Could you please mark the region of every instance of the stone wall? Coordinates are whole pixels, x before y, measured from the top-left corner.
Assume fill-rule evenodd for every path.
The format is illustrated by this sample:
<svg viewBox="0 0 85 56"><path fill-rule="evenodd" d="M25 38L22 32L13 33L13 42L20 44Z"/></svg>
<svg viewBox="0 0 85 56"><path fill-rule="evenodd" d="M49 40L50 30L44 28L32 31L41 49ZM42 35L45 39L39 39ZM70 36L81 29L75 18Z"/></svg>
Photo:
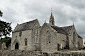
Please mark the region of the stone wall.
<svg viewBox="0 0 85 56"><path fill-rule="evenodd" d="M85 56L85 53L48 53L50 54L46 53L37 51L27 51L15 50L0 50L0 56Z"/></svg>
<svg viewBox="0 0 85 56"><path fill-rule="evenodd" d="M56 35L57 32L51 27L46 23L45 22L41 29L40 34L40 41L41 51L44 52L50 53L58 51L57 50L57 40L60 38L57 38L57 33Z"/></svg>
<svg viewBox="0 0 85 56"><path fill-rule="evenodd" d="M11 50L15 50L15 46L17 42L19 45L19 50L32 50L33 49L31 43L32 45L32 40L31 36L32 30L25 30L24 32L23 30L21 36L19 36L20 34L20 32L11 33L14 35L12 35L11 46ZM27 39L27 46L25 46L25 39Z"/></svg>
<svg viewBox="0 0 85 56"><path fill-rule="evenodd" d="M17 26L15 27L15 30L12 32L12 40L11 40L11 50L19 49L19 50L29 50L29 51L37 50L39 48L39 27L40 27L38 20L36 20L35 22L32 22L30 21L30 23L29 23L30 25L27 25L28 23L23 23L23 24L21 24L22 26L20 26L21 27ZM24 27L28 27L25 29ZM19 31L16 31L19 30ZM31 25L31 24L33 24ZM25 25L26 24L26 25ZM18 27L19 27L19 28Z"/></svg>
<svg viewBox="0 0 85 56"><path fill-rule="evenodd" d="M47 53L43 53L38 51L27 51L21 50L23 51L19 50L0 50L0 56L47 56Z"/></svg>
<svg viewBox="0 0 85 56"><path fill-rule="evenodd" d="M78 35L76 31L75 26L73 25L69 35L68 34L69 40L69 49L78 49L78 41L79 43L78 39Z"/></svg>
<svg viewBox="0 0 85 56"><path fill-rule="evenodd" d="M53 53L60 49L62 49L66 47L66 43L67 39L65 38L68 37L64 34L59 33L51 27L46 23L45 22L41 29L40 36L41 40L40 38L40 42L41 46L40 44L42 52Z"/></svg>
<svg viewBox="0 0 85 56"><path fill-rule="evenodd" d="M83 39L79 37L78 40L79 38L78 47L79 45L79 49L84 48L83 43Z"/></svg>

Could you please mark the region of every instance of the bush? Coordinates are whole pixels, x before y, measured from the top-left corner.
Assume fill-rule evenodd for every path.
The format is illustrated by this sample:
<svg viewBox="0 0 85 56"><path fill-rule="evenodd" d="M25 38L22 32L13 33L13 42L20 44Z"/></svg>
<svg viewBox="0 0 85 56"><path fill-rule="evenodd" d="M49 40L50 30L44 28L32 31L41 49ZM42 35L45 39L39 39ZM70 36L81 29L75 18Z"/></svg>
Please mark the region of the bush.
<svg viewBox="0 0 85 56"><path fill-rule="evenodd" d="M11 43L11 37L4 37L6 38L1 38L0 41L0 43L6 43L6 47L8 48Z"/></svg>

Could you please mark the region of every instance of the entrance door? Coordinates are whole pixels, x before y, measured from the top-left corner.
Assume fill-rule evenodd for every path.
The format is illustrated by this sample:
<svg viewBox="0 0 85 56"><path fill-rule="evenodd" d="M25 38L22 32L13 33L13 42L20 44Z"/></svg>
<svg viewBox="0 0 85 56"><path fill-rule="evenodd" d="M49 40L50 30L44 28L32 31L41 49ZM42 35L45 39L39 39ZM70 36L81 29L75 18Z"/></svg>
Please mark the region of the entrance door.
<svg viewBox="0 0 85 56"><path fill-rule="evenodd" d="M17 42L15 45L15 49L19 49L19 44Z"/></svg>
<svg viewBox="0 0 85 56"><path fill-rule="evenodd" d="M60 44L57 44L57 47L59 51L60 49Z"/></svg>

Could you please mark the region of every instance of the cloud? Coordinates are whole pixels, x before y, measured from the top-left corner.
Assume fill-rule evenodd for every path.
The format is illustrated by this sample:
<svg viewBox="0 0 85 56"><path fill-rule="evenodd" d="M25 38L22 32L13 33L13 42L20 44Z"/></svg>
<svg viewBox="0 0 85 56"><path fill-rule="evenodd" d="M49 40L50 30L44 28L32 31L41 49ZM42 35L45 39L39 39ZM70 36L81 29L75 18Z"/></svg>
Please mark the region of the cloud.
<svg viewBox="0 0 85 56"><path fill-rule="evenodd" d="M84 14L85 10L85 0L80 0L82 1L78 0L5 0L7 1L1 0L0 3L0 9L3 13L3 17L1 18L0 19L8 22L12 22L12 26L13 30L14 28L18 22L19 24L25 22L36 19L38 19L41 25L45 22L46 19L46 22L50 22L49 21L51 10L52 7L52 11L55 19L55 24L58 26L63 26L72 25L73 23L74 22L76 30L77 30L78 34L82 36L84 39L85 37L85 30L84 32L85 26L84 24L85 20L85 12Z"/></svg>

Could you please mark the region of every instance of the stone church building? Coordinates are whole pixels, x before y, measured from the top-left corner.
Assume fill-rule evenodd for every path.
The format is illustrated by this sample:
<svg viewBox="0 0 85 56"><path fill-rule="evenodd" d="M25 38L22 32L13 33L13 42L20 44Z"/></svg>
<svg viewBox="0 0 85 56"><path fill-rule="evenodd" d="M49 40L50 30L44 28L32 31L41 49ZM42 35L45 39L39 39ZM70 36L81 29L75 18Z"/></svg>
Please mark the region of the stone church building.
<svg viewBox="0 0 85 56"><path fill-rule="evenodd" d="M17 25L12 33L11 48L11 50L19 49L20 50L26 50L33 51L37 51L48 52L46 53L53 52L51 53L58 51L58 50L62 50L66 49L71 50L79 49L83 48L83 38L78 35L75 28L74 24L70 26L61 27L55 26L54 16L53 15L51 11L51 17L50 15L49 23L47 23L45 22L41 27L40 25L37 19L36 19L32 21L26 22L21 24L17 24Z"/></svg>

